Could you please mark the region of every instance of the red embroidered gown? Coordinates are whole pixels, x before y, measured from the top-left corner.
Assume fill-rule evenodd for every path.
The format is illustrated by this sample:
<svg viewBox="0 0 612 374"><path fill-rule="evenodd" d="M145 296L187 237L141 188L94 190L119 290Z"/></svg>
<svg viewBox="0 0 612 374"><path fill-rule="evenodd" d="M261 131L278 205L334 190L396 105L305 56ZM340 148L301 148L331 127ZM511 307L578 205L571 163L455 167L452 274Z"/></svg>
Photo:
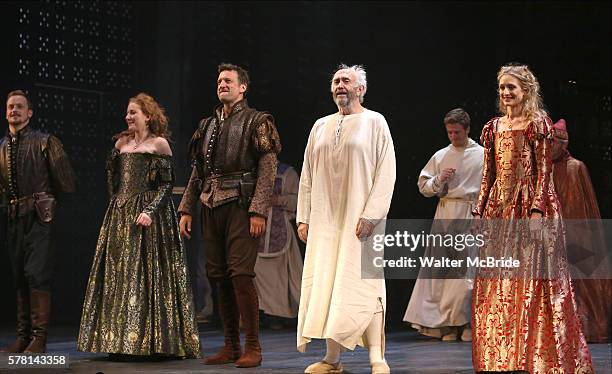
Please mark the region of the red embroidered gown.
<svg viewBox="0 0 612 374"><path fill-rule="evenodd" d="M509 277L500 271L498 276L487 274L487 270L479 269L473 292L473 365L475 371L526 371L532 374L557 373L593 373L591 359L578 317L565 254L565 242L560 217L560 205L553 186L551 151L552 147L551 120L532 122L523 130L497 131L498 117L486 123L480 139L485 149L483 176L478 202L474 212L484 219L500 221L502 229L493 233L486 246L505 256L520 260L522 274ZM550 230L539 245L518 233L520 222L527 222L532 210L540 210L546 220L556 222L558 226Z"/></svg>

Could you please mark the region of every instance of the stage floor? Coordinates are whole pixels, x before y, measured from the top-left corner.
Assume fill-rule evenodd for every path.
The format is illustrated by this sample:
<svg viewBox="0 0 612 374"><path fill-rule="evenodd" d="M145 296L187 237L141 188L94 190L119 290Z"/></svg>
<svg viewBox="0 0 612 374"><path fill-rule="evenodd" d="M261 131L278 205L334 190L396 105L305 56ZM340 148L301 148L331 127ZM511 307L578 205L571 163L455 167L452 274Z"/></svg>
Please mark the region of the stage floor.
<svg viewBox="0 0 612 374"><path fill-rule="evenodd" d="M64 328L52 328L48 348L49 353L69 353L70 369L24 369L0 370L3 373L87 373L95 374L134 373L279 373L287 374L302 373L305 367L323 357L325 344L321 341L314 341L309 345L307 353L301 355L295 348L295 329L275 330L262 330L263 363L261 367L250 369L237 369L231 364L220 366L204 366L199 359L185 360L171 360L159 362L115 362L109 361L106 354L90 354L76 351L76 329ZM407 328L388 328L386 357L390 365L392 373L428 374L473 373L471 361L471 343L463 342L448 343L420 336L414 330ZM358 347L355 351L343 353L342 360L346 373L370 373L367 350ZM590 348L597 374L612 374L612 346L608 344L590 344ZM224 344L220 329L200 326L200 334L204 355L214 354ZM4 328L0 331L0 345L12 342L13 334L12 330Z"/></svg>

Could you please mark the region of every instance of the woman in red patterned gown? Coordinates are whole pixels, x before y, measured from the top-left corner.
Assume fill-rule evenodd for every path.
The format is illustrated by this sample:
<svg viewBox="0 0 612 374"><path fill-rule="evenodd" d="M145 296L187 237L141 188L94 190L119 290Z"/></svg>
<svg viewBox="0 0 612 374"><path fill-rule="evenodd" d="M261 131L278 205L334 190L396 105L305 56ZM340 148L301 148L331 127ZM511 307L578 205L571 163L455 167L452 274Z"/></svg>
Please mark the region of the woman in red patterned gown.
<svg viewBox="0 0 612 374"><path fill-rule="evenodd" d="M498 74L499 111L503 115L489 121L483 128L481 141L485 149L483 176L478 202L473 212L475 219L483 218L481 228L495 220L498 230L488 230L487 243L480 253L519 260L520 267L512 270L479 268L473 292L473 364L475 372L527 372L531 374L566 373L593 373L591 359L576 311L576 307L565 252L565 242L560 215L560 208L553 184L551 150L552 143L551 122L543 108L537 79L526 65L508 65L501 68Z"/></svg>

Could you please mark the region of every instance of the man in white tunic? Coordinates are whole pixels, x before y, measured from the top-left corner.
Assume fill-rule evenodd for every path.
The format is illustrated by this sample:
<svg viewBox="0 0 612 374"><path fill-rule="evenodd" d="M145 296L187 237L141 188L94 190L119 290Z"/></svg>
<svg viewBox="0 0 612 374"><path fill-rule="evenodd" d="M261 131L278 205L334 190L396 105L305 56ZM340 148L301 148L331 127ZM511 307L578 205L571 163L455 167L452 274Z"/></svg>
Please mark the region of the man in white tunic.
<svg viewBox="0 0 612 374"><path fill-rule="evenodd" d="M435 153L421 172L418 181L419 190L426 197L438 196L439 200L434 220L472 219L471 212L481 184L483 164L483 148L469 137L470 116L462 109L457 107L445 115L444 122L451 144ZM440 338L444 341L456 341L459 335L463 341L471 341L471 331L469 324L471 317L471 279L428 279L419 277L414 288L403 320L409 323L423 335Z"/></svg>
<svg viewBox="0 0 612 374"><path fill-rule="evenodd" d="M372 373L390 373L389 367L384 359L385 279L362 279L361 266L362 241L370 237L375 228L378 233L383 223L378 222L386 217L392 197L396 174L394 148L387 122L381 114L367 109L361 105L367 89L366 73L362 66L341 65L334 75L331 84L332 97L338 108L338 112L317 120L311 131L305 153L299 187L297 217L299 238L307 243L298 317L297 346L302 353L311 339L326 339L327 351L323 360L309 366L304 373L341 373L340 352L344 349L353 349L358 345L368 347Z"/></svg>

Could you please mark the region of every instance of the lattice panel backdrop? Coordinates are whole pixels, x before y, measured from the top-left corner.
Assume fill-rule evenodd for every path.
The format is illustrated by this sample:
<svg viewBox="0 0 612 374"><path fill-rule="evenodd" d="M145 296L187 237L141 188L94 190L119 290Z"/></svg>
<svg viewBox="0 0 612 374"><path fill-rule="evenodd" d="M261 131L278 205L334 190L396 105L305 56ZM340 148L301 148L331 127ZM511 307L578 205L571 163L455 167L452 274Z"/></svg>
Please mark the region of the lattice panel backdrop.
<svg viewBox="0 0 612 374"><path fill-rule="evenodd" d="M34 101L34 114L32 126L58 136L64 145L77 175L77 193L60 208L56 226L56 249L58 253L55 286L58 290L55 309L76 303L69 298L80 298L83 293L99 229L108 200L105 182L105 159L112 145L111 136L125 128L124 116L128 98L132 95L135 71L135 11L132 3L113 1L44 1L11 3L7 11L14 17L8 37L12 53L4 56L4 66L11 72L9 89L25 89ZM78 307L53 316L59 323L77 320Z"/></svg>
<svg viewBox="0 0 612 374"><path fill-rule="evenodd" d="M126 99L134 77L134 31L132 27L134 18L132 4L123 2L47 1L39 3L28 2L18 5L18 52L14 57L15 68L35 103L35 126L56 135L62 140L77 172L79 195L87 195L88 199L80 199L77 214L100 208L99 193L102 182L104 162L110 143L110 136L121 128Z"/></svg>

